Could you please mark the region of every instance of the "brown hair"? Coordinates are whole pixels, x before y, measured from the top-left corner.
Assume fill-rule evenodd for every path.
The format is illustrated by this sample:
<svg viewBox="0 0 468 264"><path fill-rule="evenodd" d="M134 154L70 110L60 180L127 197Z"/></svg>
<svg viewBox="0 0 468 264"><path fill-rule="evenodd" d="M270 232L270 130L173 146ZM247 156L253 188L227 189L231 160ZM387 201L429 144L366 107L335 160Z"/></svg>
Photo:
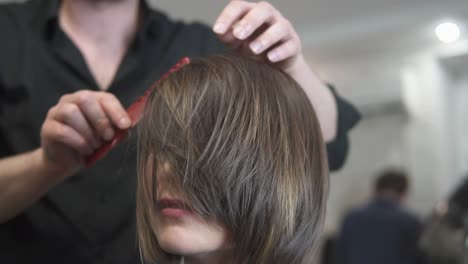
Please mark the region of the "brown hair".
<svg viewBox="0 0 468 264"><path fill-rule="evenodd" d="M382 193L386 191L391 191L397 194L401 195L406 193L408 189L409 185L408 178L406 172L402 170L395 168L388 168L379 174L375 181L375 191L378 193Z"/></svg>
<svg viewBox="0 0 468 264"><path fill-rule="evenodd" d="M306 95L296 82L286 74L270 65L247 58L225 55L195 60L159 84L150 95L139 130L138 159L137 222L138 241L143 258L147 261L173 263L181 258L162 251L149 223L149 216L155 213L156 181L156 172L158 165L169 164L174 171L173 181L180 189L193 210L207 220L216 219L223 223L232 236L235 248L235 263L311 263L321 233L328 187L328 167L320 127L314 111ZM147 165L149 160L155 165L149 173Z"/></svg>

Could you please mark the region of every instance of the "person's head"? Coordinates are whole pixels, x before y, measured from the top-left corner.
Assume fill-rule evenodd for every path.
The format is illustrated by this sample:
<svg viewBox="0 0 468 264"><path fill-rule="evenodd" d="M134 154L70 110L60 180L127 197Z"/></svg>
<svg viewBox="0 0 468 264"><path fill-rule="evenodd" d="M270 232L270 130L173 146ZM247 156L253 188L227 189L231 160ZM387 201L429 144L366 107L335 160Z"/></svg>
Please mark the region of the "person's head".
<svg viewBox="0 0 468 264"><path fill-rule="evenodd" d="M388 198L400 201L405 198L408 191L408 187L409 185L407 176L405 172L401 170L395 169L387 169L380 174L377 178L375 182L375 191L378 197Z"/></svg>
<svg viewBox="0 0 468 264"><path fill-rule="evenodd" d="M191 258L228 253L233 263L310 263L321 232L328 186L328 166L319 123L306 95L296 82L286 74L267 64L246 58L227 55L194 60L189 64L160 83L153 91L148 100L138 134L139 140L138 149L137 230L140 249L145 260L159 263L176 262L182 257Z"/></svg>

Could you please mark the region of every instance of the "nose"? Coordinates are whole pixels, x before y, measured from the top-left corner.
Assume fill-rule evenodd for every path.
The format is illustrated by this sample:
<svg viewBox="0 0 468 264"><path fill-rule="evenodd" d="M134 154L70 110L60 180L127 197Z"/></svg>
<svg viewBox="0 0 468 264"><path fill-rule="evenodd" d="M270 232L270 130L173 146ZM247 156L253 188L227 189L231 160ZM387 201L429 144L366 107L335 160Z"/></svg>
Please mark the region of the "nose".
<svg viewBox="0 0 468 264"><path fill-rule="evenodd" d="M158 199L162 197L167 197L180 199L182 196L182 191L179 186L176 175L175 175L171 165L167 162L158 166L156 172L156 187Z"/></svg>

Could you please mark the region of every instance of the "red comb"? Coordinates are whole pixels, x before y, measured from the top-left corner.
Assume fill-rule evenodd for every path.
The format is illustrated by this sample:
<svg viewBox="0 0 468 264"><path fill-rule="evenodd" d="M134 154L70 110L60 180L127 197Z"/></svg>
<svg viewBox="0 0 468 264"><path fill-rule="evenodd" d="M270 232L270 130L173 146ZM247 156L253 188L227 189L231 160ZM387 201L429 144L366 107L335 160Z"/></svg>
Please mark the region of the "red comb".
<svg viewBox="0 0 468 264"><path fill-rule="evenodd" d="M148 89L145 92L142 96L141 96L133 103L127 108L127 112L131 120L131 126L129 129L133 128L141 119L142 117L144 107L149 95L154 88L163 80L167 78L168 76L182 68L184 66L190 63L190 59L188 57L184 57L176 64ZM111 150L117 145L126 139L128 135L128 129L126 130L118 130L115 135L113 139L107 142L99 148L92 154L89 156L85 157L85 163L86 167L90 167L92 165L97 161L101 159Z"/></svg>

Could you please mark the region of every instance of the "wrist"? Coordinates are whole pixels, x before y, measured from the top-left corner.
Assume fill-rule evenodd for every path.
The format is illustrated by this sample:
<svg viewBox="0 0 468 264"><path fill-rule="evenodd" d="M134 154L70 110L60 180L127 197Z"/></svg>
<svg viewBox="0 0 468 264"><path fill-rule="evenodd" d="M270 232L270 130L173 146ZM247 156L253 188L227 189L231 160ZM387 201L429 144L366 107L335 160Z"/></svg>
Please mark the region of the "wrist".
<svg viewBox="0 0 468 264"><path fill-rule="evenodd" d="M293 58L291 58L291 60L283 69L285 72L291 76L294 76L301 72L310 68L307 63L303 55L302 54L298 54Z"/></svg>
<svg viewBox="0 0 468 264"><path fill-rule="evenodd" d="M310 97L312 90L323 90L326 86L325 82L323 82L313 70L307 62L303 54L298 54L290 64L289 66L283 69L286 73L294 79L304 90Z"/></svg>
<svg viewBox="0 0 468 264"><path fill-rule="evenodd" d="M337 127L337 107L335 99L331 91L327 86L314 72L307 62L302 54L298 54L291 63L289 67L283 70L294 79L302 88L309 99L316 113L320 123L324 140L327 142L331 141L336 137Z"/></svg>
<svg viewBox="0 0 468 264"><path fill-rule="evenodd" d="M36 172L51 181L60 181L74 173L73 170L64 166L61 166L55 162L51 161L47 156L43 148L39 148L31 152L31 161Z"/></svg>

